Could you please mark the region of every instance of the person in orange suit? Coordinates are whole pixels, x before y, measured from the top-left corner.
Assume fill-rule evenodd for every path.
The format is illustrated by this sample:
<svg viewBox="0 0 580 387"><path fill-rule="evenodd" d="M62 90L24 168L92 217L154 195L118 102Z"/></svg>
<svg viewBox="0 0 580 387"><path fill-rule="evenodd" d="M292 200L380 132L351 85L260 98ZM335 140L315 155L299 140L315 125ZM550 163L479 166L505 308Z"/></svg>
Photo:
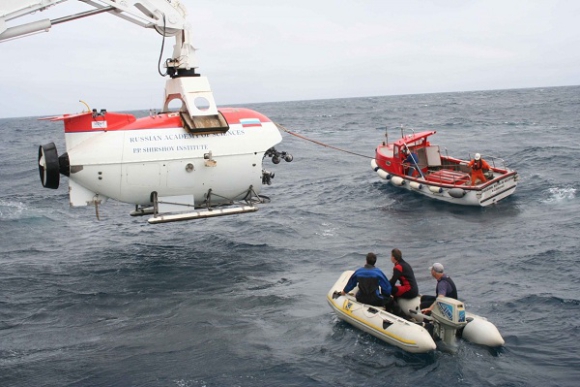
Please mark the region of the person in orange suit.
<svg viewBox="0 0 580 387"><path fill-rule="evenodd" d="M478 180L484 183L488 181L484 175L484 171L491 169L488 163L483 159L482 159L480 154L476 153L473 160L468 163L468 165L471 169L471 185L475 185Z"/></svg>

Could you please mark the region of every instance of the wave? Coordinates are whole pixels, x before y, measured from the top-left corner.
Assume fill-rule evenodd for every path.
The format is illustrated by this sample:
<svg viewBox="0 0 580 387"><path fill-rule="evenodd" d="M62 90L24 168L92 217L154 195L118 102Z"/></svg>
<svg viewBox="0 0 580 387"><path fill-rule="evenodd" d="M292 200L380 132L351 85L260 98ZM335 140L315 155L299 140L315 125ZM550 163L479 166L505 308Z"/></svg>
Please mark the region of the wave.
<svg viewBox="0 0 580 387"><path fill-rule="evenodd" d="M26 204L22 202L7 201L0 198L0 220L3 220L21 219L29 212Z"/></svg>
<svg viewBox="0 0 580 387"><path fill-rule="evenodd" d="M541 202L548 204L559 204L566 201L570 201L576 198L577 189L572 187L568 187L564 188L560 187L552 187L544 191L544 198Z"/></svg>

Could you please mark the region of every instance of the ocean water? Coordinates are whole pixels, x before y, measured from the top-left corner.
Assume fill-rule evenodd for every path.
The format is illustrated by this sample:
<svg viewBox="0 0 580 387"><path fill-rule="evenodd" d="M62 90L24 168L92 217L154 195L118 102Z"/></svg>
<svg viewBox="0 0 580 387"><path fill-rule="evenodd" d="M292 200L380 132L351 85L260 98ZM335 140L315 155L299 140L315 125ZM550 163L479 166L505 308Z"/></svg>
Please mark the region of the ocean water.
<svg viewBox="0 0 580 387"><path fill-rule="evenodd" d="M253 214L151 226L144 219L127 216L133 206L111 201L99 209L101 220L96 220L94 208L69 208L65 179L59 190L42 189L37 170L37 146L54 140L58 149L65 149L61 125L32 118L0 119L0 356L0 386L374 386L576 386L580 377L580 275L578 230L580 226L580 86L306 101L244 105L265 114L294 133L351 152L347 153L283 133L284 141L276 148L294 154L294 162L264 165L277 175L262 192L273 200ZM422 293L433 293L435 285L428 268L434 262L442 262L457 285L468 310L488 318L497 326L507 343L498 350L462 342L457 353L408 354L338 320L326 303L326 293L343 270L359 268L369 250L379 254L378 266L391 275L390 249L398 247L414 268ZM438 131L432 141L459 158L478 152L503 158L521 176L515 195L487 209L457 207L393 188L379 179L369 165L375 147L384 137L383 127L400 127Z"/></svg>

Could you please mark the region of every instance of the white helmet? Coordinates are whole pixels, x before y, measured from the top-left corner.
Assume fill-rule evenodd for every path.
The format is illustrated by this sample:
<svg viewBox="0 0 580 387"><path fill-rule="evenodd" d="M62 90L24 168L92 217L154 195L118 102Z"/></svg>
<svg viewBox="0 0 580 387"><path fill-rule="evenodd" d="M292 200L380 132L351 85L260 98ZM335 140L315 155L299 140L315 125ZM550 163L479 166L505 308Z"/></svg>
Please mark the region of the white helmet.
<svg viewBox="0 0 580 387"><path fill-rule="evenodd" d="M481 157L480 153L476 153L474 157L474 158L476 161L481 159Z"/></svg>

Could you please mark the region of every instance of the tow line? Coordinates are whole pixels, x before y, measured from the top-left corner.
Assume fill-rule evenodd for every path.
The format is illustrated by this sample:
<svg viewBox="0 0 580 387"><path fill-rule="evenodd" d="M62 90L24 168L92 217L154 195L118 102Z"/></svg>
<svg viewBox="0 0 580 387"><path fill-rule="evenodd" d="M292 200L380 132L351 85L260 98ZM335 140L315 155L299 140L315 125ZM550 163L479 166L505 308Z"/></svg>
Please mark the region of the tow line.
<svg viewBox="0 0 580 387"><path fill-rule="evenodd" d="M350 151L317 141L293 132L284 127L284 126L277 123L274 123L279 129L291 135L310 142L314 143L318 145L336 150L353 155L361 157L370 159L374 159L374 156L369 156Z"/></svg>

